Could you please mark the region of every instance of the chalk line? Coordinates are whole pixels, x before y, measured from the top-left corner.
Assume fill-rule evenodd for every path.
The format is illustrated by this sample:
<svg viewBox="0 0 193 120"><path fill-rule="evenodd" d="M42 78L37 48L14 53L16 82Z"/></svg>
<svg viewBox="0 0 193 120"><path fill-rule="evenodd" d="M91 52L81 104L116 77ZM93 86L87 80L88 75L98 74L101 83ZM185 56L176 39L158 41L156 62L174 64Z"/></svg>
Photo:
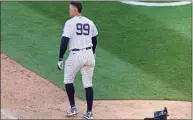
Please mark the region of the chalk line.
<svg viewBox="0 0 193 120"><path fill-rule="evenodd" d="M158 7L173 6L180 6L190 4L193 2L189 0L190 1L186 1L174 2L164 2L160 3L152 2L144 2L130 1L120 1L120 2L133 5L146 6L153 6Z"/></svg>
<svg viewBox="0 0 193 120"><path fill-rule="evenodd" d="M7 112L5 110L1 109L1 119L19 119L11 115Z"/></svg>

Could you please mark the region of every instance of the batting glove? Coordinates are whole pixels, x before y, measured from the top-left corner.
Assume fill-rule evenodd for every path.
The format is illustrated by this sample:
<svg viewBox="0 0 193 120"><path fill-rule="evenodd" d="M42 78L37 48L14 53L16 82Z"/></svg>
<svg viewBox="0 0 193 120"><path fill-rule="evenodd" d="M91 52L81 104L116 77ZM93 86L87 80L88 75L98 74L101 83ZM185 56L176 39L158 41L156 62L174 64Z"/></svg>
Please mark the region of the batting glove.
<svg viewBox="0 0 193 120"><path fill-rule="evenodd" d="M60 59L59 58L57 66L59 70L62 70L63 68L63 61L64 60Z"/></svg>

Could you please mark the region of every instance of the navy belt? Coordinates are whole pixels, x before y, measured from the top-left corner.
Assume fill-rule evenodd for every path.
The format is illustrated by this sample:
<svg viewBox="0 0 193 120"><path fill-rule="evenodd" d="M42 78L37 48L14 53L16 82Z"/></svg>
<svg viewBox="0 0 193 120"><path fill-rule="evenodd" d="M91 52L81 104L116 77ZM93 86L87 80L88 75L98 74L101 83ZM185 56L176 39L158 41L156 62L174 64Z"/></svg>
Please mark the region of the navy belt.
<svg viewBox="0 0 193 120"><path fill-rule="evenodd" d="M92 48L93 47L86 47L88 48L80 49L75 49L77 48L73 49L71 50L73 51L80 51L85 49L88 50Z"/></svg>

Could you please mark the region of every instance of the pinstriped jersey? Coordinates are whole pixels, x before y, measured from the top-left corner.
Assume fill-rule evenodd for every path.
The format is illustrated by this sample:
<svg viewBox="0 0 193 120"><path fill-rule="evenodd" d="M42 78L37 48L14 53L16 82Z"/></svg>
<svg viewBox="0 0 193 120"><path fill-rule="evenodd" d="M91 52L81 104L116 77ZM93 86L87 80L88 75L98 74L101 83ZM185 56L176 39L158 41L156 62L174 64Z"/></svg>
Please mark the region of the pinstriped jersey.
<svg viewBox="0 0 193 120"><path fill-rule="evenodd" d="M69 43L69 45L68 43L70 51L72 49L78 48L76 49L81 49L94 46L92 44L92 37L99 35L96 27L94 23L94 22L87 18L83 16L76 16L66 21L63 31L62 36L64 36L70 38Z"/></svg>

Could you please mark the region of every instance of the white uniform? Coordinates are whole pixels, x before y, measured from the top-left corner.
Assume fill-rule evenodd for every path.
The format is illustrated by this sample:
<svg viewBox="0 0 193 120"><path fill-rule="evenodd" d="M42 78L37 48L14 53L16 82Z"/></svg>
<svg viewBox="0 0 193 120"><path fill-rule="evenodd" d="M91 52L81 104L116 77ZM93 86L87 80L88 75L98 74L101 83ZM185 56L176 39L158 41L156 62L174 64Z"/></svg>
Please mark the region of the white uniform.
<svg viewBox="0 0 193 120"><path fill-rule="evenodd" d="M95 25L92 21L85 17L81 16L76 16L70 19L65 23L62 36L64 36L70 38L68 46L70 50L70 53L65 63L64 74L64 83L66 84L75 82L74 81L74 79L76 75L76 73L80 71L82 75L82 80L83 86L84 88L91 87L92 85L92 78L95 65L95 57L92 50L92 36L93 37L99 34ZM72 51L72 49L82 49L79 51ZM89 48L87 47L91 47L91 49L86 50L85 48Z"/></svg>

